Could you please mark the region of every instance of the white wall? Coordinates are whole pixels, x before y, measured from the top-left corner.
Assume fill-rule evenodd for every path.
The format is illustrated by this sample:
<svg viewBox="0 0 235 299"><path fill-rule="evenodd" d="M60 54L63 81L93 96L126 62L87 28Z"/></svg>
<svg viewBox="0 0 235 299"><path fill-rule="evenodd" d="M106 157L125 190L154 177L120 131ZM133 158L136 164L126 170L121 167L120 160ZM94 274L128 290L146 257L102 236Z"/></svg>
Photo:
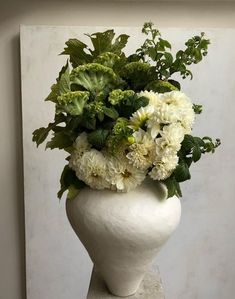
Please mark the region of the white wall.
<svg viewBox="0 0 235 299"><path fill-rule="evenodd" d="M21 131L20 84L19 49L19 24L94 25L112 26L117 25L133 25L139 26L145 21L150 19L161 27L235 27L235 3L190 3L171 3L143 2L128 2L124 1L103 3L99 1L95 3L74 1L42 1L16 1L10 0L6 1L0 0L0 111L1 146L0 151L0 186L1 190L0 213L0 299L25 299L24 282L24 236L23 203L22 154ZM193 293L186 299L200 299ZM230 254L233 264L233 253L225 250L225 254ZM217 279L226 280L226 273ZM190 219L186 219L185 224L190 226ZM197 287L202 288L206 281ZM206 249L210 250L210 243Z"/></svg>

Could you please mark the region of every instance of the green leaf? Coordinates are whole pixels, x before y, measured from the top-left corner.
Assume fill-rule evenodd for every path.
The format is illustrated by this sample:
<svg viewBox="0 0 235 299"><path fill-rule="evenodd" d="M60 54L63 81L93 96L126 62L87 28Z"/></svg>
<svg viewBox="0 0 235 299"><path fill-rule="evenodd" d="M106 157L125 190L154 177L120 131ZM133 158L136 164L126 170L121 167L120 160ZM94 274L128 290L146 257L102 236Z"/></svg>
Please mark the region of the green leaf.
<svg viewBox="0 0 235 299"><path fill-rule="evenodd" d="M114 107L109 108L107 107L103 107L103 110L104 114L112 119L114 119L114 120L118 118L119 114L118 113Z"/></svg>
<svg viewBox="0 0 235 299"><path fill-rule="evenodd" d="M181 86L179 82L175 80L169 79L168 82L174 86L179 90L181 90Z"/></svg>
<svg viewBox="0 0 235 299"><path fill-rule="evenodd" d="M183 196L182 195L179 183L176 180L174 176L172 176L163 181L161 182L164 183L166 185L168 192L168 198L173 197L175 195L179 197Z"/></svg>
<svg viewBox="0 0 235 299"><path fill-rule="evenodd" d="M174 176L177 182L182 182L190 179L191 177L188 166L187 165L187 164L182 161L177 165L177 166L175 170L174 171Z"/></svg>
<svg viewBox="0 0 235 299"><path fill-rule="evenodd" d="M61 123L65 121L65 119L64 115L60 114L55 116L55 121L53 123L49 123L47 127L42 127L38 129L37 129L33 132L33 136L32 141L37 143L37 147L42 143L44 142L48 135L51 130L54 130L57 125L57 124Z"/></svg>
<svg viewBox="0 0 235 299"><path fill-rule="evenodd" d="M71 146L72 145L74 140L71 137L67 132L63 131L57 133L55 133L51 140L52 141L47 142L46 146L46 150L48 148L52 149L56 148L61 149L65 149Z"/></svg>
<svg viewBox="0 0 235 299"><path fill-rule="evenodd" d="M89 143L93 145L96 149L102 149L105 145L105 143L109 133L109 131L104 129L98 129L88 134L88 139Z"/></svg>
<svg viewBox="0 0 235 299"><path fill-rule="evenodd" d="M60 74L60 78L58 82L58 86L60 94L63 94L69 92L71 90L70 87L70 81L69 66L67 62L67 66L63 73Z"/></svg>
<svg viewBox="0 0 235 299"><path fill-rule="evenodd" d="M103 53L108 52L112 52L116 54L121 54L121 50L125 47L129 37L128 35L123 34L117 37L113 43L113 40L115 35L114 30L106 30L108 31L94 33L90 35L88 33L87 36L91 39L94 49L95 50L90 50L91 54L95 57L96 57Z"/></svg>
<svg viewBox="0 0 235 299"><path fill-rule="evenodd" d="M201 150L199 146L195 146L194 145L192 154L193 162L197 162L201 157Z"/></svg>
<svg viewBox="0 0 235 299"><path fill-rule="evenodd" d="M83 114L82 117L82 123L81 121L82 126L86 128L87 129L91 130L95 130L96 128L96 119L95 114L91 113L89 113L91 112L85 109Z"/></svg>
<svg viewBox="0 0 235 299"><path fill-rule="evenodd" d="M63 194L66 190L69 190L68 196L66 196L70 199L74 198L77 194L76 190L78 191L84 187L85 187L85 183L78 179L75 172L68 166L70 165L66 165L63 170L61 175L60 182L61 187L57 195L60 200Z"/></svg>
<svg viewBox="0 0 235 299"><path fill-rule="evenodd" d="M46 101L50 101L56 103L57 101L57 99L60 94L60 92L59 88L58 83L57 84L53 84L51 87L51 91L50 93L45 100Z"/></svg>
<svg viewBox="0 0 235 299"><path fill-rule="evenodd" d="M84 51L87 49L88 49L86 44L77 39L70 39L66 42L66 46L67 46L61 54L70 56L70 61L73 67L74 68L82 64L88 63L92 61L92 56Z"/></svg>
<svg viewBox="0 0 235 299"><path fill-rule="evenodd" d="M196 114L201 114L202 110L202 105L197 104L193 104L193 109Z"/></svg>
<svg viewBox="0 0 235 299"><path fill-rule="evenodd" d="M72 185L68 187L68 190L67 199L70 200L74 199L78 194L80 190L78 189L73 185Z"/></svg>

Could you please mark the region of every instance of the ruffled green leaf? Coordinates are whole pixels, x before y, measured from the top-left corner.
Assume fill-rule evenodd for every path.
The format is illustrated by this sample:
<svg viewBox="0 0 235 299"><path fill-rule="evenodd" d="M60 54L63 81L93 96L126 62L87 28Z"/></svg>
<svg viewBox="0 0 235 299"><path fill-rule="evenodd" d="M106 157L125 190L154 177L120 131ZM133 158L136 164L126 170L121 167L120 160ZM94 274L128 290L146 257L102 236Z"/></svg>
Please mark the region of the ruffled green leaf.
<svg viewBox="0 0 235 299"><path fill-rule="evenodd" d="M65 120L66 120L64 115L60 114L55 116L55 121L53 123L49 123L47 127L42 127L38 129L36 129L33 133L33 139L32 137L33 142L36 142L37 146L37 147L42 143L43 143L48 136L49 132L52 130L54 130L59 123L65 122Z"/></svg>
<svg viewBox="0 0 235 299"><path fill-rule="evenodd" d="M65 131L61 131L59 132L55 132L53 137L52 138L46 145L46 149L48 148L52 149L51 150L56 148L61 149L66 149L70 147L73 144L74 140L74 139L70 133Z"/></svg>
<svg viewBox="0 0 235 299"><path fill-rule="evenodd" d="M92 61L92 56L85 51L89 49L88 48L87 45L77 39L70 39L66 42L66 46L61 54L64 55L69 55L70 57L70 61L72 65L74 68L82 64L88 63Z"/></svg>
<svg viewBox="0 0 235 299"><path fill-rule="evenodd" d="M115 36L114 30L108 30L104 32L99 32L91 34L92 35L87 34L88 37L90 37L92 43L94 48L94 50L90 50L91 53L93 57L96 57L103 53L107 52L111 52L117 54L121 54L121 50L125 47L128 40L129 36L125 34L123 34L119 36L113 41L113 40Z"/></svg>

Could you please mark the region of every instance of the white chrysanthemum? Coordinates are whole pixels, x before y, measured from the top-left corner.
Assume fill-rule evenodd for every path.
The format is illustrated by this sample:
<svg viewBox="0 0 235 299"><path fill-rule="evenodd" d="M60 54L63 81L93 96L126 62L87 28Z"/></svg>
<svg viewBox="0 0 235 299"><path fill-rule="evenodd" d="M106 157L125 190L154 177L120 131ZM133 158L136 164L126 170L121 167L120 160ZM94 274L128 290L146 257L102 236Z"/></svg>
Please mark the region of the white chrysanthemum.
<svg viewBox="0 0 235 299"><path fill-rule="evenodd" d="M183 140L184 138L184 129L180 123L174 123L163 127L163 129L161 133L161 136L165 138L168 142L169 144L174 145L180 144Z"/></svg>
<svg viewBox="0 0 235 299"><path fill-rule="evenodd" d="M176 167L178 163L178 156L176 155L167 155L169 156L165 156L155 162L155 166L151 171L149 174L152 179L157 180L164 180L170 176Z"/></svg>
<svg viewBox="0 0 235 299"><path fill-rule="evenodd" d="M161 124L170 124L176 122L179 118L179 111L173 106L169 105L165 103L161 103L163 104L157 109L155 111L153 115L154 120L158 123Z"/></svg>
<svg viewBox="0 0 235 299"><path fill-rule="evenodd" d="M191 102L190 98L187 97L183 92L179 91L172 91L170 92L162 93L160 97L163 102L169 105L173 105L177 107L190 107L192 106L192 102Z"/></svg>
<svg viewBox="0 0 235 299"><path fill-rule="evenodd" d="M155 140L156 144L156 155L159 156L164 156L173 155L177 153L180 150L181 146L181 142L183 141L184 137L184 129L180 123L172 123L174 124L167 125L163 127L163 129L160 133L162 137L158 138Z"/></svg>
<svg viewBox="0 0 235 299"><path fill-rule="evenodd" d="M112 158L108 163L108 173L109 181L112 185L112 189L115 189L120 192L128 192L133 189L140 185L143 180L145 179L146 173L145 171L138 169L135 167L129 164L128 162L129 161Z"/></svg>
<svg viewBox="0 0 235 299"><path fill-rule="evenodd" d="M174 109L178 111L178 121L181 121L182 124L185 129L185 134L189 134L191 131L195 118L195 114L194 112L192 103L190 99L183 93L179 91L171 91L173 92L168 92L160 95L160 97L162 101L170 106Z"/></svg>
<svg viewBox="0 0 235 299"><path fill-rule="evenodd" d="M88 150L90 151L85 152L81 158L80 162L76 169L76 174L79 179L83 181L89 186L92 188L96 189L100 189L109 188L110 184L108 182L106 178L107 176L107 161L103 154L95 149Z"/></svg>
<svg viewBox="0 0 235 299"><path fill-rule="evenodd" d="M133 137L134 135L135 141L129 148L129 152L126 156L129 160L129 161L133 166L143 170L145 170L151 166L155 157L155 149L156 145L152 137L142 129L137 130L139 131L134 132Z"/></svg>
<svg viewBox="0 0 235 299"><path fill-rule="evenodd" d="M192 107L187 109L182 109L181 112L181 123L184 128L185 132L185 134L190 134L192 130L193 125L195 120L195 113Z"/></svg>
<svg viewBox="0 0 235 299"><path fill-rule="evenodd" d="M141 97L145 97L149 99L149 104L147 105L150 105L154 107L154 108L158 108L161 104L162 102L160 98L160 94L157 93L152 91L141 91L138 95Z"/></svg>
<svg viewBox="0 0 235 299"><path fill-rule="evenodd" d="M89 150L91 147L91 145L89 143L87 138L87 134L84 132L77 137L73 145L74 150L71 155L69 163L69 165L72 169L76 170L77 165L80 163L81 158L85 152Z"/></svg>
<svg viewBox="0 0 235 299"><path fill-rule="evenodd" d="M148 105L144 107L142 107L135 112L133 114L130 119L130 125L129 127L135 130L137 130L143 126L152 115L154 111L154 109L152 106Z"/></svg>

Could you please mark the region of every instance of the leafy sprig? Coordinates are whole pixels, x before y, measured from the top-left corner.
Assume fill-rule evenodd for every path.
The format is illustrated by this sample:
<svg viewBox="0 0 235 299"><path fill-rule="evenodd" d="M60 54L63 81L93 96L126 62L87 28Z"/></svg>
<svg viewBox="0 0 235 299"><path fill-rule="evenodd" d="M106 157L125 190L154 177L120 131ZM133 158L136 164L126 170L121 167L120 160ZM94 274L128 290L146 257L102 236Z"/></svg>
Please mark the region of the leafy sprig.
<svg viewBox="0 0 235 299"><path fill-rule="evenodd" d="M191 175L189 169L192 163L200 160L202 154L209 153L209 152L214 153L216 148L221 144L220 140L216 139L214 143L211 137L202 137L204 138L196 137L189 135L185 135L184 139L181 145L181 148L178 153L179 158L179 162L176 168L170 177L164 181L168 189L168 197L177 196L182 196L179 183L183 182L190 179Z"/></svg>

